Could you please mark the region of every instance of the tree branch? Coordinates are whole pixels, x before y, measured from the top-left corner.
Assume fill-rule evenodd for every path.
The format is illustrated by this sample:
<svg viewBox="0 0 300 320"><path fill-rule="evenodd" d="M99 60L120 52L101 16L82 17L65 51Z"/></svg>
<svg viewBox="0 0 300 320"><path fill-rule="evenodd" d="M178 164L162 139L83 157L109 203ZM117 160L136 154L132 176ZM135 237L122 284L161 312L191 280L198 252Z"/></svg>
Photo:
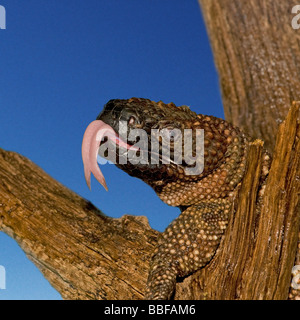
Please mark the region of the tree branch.
<svg viewBox="0 0 300 320"><path fill-rule="evenodd" d="M148 272L148 263L159 232L151 230L145 217L138 217L124 216L119 219L113 219L105 216L89 202L83 199L53 179L28 159L18 154L0 149L0 229L16 240L27 255L38 267L54 288L58 290L64 299L142 299Z"/></svg>

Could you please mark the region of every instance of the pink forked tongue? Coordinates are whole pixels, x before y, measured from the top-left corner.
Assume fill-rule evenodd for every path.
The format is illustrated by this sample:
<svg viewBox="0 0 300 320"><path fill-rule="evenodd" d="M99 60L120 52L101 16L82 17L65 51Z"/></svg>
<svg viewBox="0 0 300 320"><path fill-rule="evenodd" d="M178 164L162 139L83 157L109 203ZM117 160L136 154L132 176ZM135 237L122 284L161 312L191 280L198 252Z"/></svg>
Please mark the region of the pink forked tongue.
<svg viewBox="0 0 300 320"><path fill-rule="evenodd" d="M127 149L138 150L138 148L129 145L120 139L112 127L100 120L96 120L91 122L85 131L82 143L82 156L84 167L84 173L87 185L91 190L91 172L101 185L108 191L105 179L97 163L97 159L98 151L102 137L106 136L116 144L120 145L119 146Z"/></svg>

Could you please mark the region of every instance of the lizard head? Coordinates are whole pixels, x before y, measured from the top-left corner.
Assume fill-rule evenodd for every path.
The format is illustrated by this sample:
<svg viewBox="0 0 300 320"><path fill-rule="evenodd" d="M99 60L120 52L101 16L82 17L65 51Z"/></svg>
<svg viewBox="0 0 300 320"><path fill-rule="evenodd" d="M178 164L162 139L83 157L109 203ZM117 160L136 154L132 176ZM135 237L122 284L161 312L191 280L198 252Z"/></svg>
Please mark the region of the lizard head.
<svg viewBox="0 0 300 320"><path fill-rule="evenodd" d="M152 187L163 201L173 206L188 205L198 191L192 189L198 187L204 195L206 189L208 198L212 189L207 184L211 175L215 174L215 188L221 194L222 190L217 188L219 183L223 185L223 190L228 173L226 169L226 158L234 139L237 134L235 129L223 120L196 114L186 106L176 107L173 103L165 104L161 101L157 103L147 99L133 98L127 100L115 99L108 102L95 121L88 126L85 132L82 145L82 154L86 181L90 188L90 176L92 172L96 179L107 189L105 180L97 164L97 154L115 163L121 169L130 175L141 179ZM200 180L205 184L203 186L199 185Z"/></svg>

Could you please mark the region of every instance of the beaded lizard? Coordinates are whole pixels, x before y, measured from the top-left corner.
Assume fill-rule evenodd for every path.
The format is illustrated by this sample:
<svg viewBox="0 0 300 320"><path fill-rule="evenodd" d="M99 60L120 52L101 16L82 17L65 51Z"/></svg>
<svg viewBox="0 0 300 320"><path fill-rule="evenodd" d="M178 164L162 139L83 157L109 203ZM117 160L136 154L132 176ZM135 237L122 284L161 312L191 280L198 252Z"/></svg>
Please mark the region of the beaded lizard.
<svg viewBox="0 0 300 320"><path fill-rule="evenodd" d="M115 99L108 102L95 121L90 124L85 133L83 140L82 152L87 183L90 187L90 177L91 171L99 182L106 188L105 181L96 161L99 146L106 142L109 149L115 147L115 153L120 157L127 156L130 148L136 141L125 142L118 137L121 125L125 125L127 138L133 129L141 128L146 131L150 141L152 129L166 129L169 133L171 152L171 159L174 154L176 145L172 134L175 128L182 132L186 129L204 129L204 168L202 173L195 175L187 175L185 169L189 166L184 158L181 164L174 163L164 164L161 158L158 164L128 162L124 164L120 161L115 164L130 175L141 179L152 187L161 200L172 206L180 207L181 213L166 229L160 236L157 247L152 258L145 299L170 299L174 291L177 277L183 277L197 270L205 265L212 259L227 225L230 211L233 202L232 197L234 191L242 180L245 170L249 143L251 139L238 128L223 120L212 116L198 115L186 106L176 107L173 103L165 104L161 100L157 103L146 99L132 98L128 100ZM262 167L262 181L266 178L271 159L269 155L265 152ZM195 155L195 145L193 141L193 155ZM107 141L103 140L104 135L108 137Z"/></svg>

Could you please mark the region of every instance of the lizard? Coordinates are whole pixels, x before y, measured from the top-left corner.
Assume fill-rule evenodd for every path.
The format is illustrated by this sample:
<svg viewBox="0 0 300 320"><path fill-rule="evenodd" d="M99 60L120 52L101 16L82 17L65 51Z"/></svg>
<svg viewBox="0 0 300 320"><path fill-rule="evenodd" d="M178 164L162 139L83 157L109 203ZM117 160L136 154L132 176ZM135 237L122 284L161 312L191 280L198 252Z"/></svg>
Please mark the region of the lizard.
<svg viewBox="0 0 300 320"><path fill-rule="evenodd" d="M161 233L150 264L150 269L146 289L145 299L162 300L170 299L174 292L177 278L186 276L205 266L214 256L226 228L233 203L233 195L243 178L247 162L247 155L251 138L235 126L220 118L195 113L186 106L177 106L173 103L156 102L143 98L133 98L129 99L113 99L106 103L103 110L98 116L87 128L83 137L82 150L85 177L89 188L91 172L107 190L105 180L97 164L97 158L99 147L106 145L106 152L113 150L116 156L116 165L131 176L139 178L152 187L160 199L169 205L180 208L181 214ZM119 160L129 155L130 151L139 152L143 149L140 145L136 147L138 140L130 141L130 134L137 129L143 129L150 144L145 144L148 157L151 156L151 143L154 138L150 130L158 130L166 135L170 142L170 159L175 156L176 143L183 139L175 139L173 135L178 132L183 134L185 129L192 129L192 135L188 138L192 141L193 155L197 158L195 138L196 129L204 129L203 150L204 164L202 172L195 174L186 174L187 169L191 167L183 151L179 149L183 155L181 164L170 161L165 164L160 154L158 163L151 163L149 158L144 161L133 163ZM267 177L271 161L270 154L265 150L263 158L261 180L263 184ZM162 151L162 136L156 140ZM121 128L125 128L125 131L121 135Z"/></svg>

